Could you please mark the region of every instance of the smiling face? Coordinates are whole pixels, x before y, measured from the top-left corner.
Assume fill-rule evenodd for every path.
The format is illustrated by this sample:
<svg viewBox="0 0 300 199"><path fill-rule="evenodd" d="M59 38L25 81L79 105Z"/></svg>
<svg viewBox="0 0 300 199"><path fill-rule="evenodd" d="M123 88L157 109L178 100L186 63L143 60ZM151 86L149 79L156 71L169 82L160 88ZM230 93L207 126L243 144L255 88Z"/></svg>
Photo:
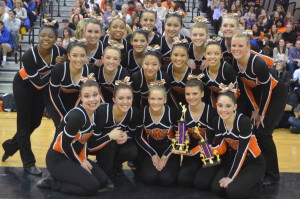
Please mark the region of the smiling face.
<svg viewBox="0 0 300 199"><path fill-rule="evenodd" d="M87 57L86 56L86 50L84 48L77 46L76 46L72 48L68 54L68 58L70 62L70 67L76 70L81 70L83 66L85 63Z"/></svg>
<svg viewBox="0 0 300 199"><path fill-rule="evenodd" d="M221 49L221 47L219 45L213 44L212 45L208 45L206 48L205 53L205 57L208 62L208 66L211 67L219 67L220 65L221 60L223 56Z"/></svg>
<svg viewBox="0 0 300 199"><path fill-rule="evenodd" d="M100 99L99 88L96 86L87 86L82 88L80 94L80 98L82 102L82 105L87 112L89 113L93 113L97 108L100 104Z"/></svg>
<svg viewBox="0 0 300 199"><path fill-rule="evenodd" d="M191 31L191 39L193 43L196 47L199 47L205 45L205 41L206 42L208 38L208 34L206 30L203 28L193 28Z"/></svg>
<svg viewBox="0 0 300 199"><path fill-rule="evenodd" d="M155 77L156 73L157 73L161 66L161 65L157 57L152 55L149 55L144 58L142 63L142 67L144 71L144 75L147 77L151 78Z"/></svg>
<svg viewBox="0 0 300 199"><path fill-rule="evenodd" d="M57 36L54 31L50 28L44 28L40 31L39 36L39 46L44 49L47 50L51 49L54 45L56 41L57 37Z"/></svg>
<svg viewBox="0 0 300 199"><path fill-rule="evenodd" d="M217 111L219 116L225 121L231 118L233 115L237 107L237 104L234 103L230 97L223 95L219 97L217 101Z"/></svg>
<svg viewBox="0 0 300 199"><path fill-rule="evenodd" d="M186 48L181 46L175 46L175 48L174 46L171 54L171 58L174 68L180 69L186 66L187 64L188 57L188 53Z"/></svg>
<svg viewBox="0 0 300 199"><path fill-rule="evenodd" d="M154 90L150 90L148 98L148 101L151 111L155 112L159 112L162 111L163 108L165 103L166 103L166 95L163 90L160 90L156 89Z"/></svg>
<svg viewBox="0 0 300 199"><path fill-rule="evenodd" d="M134 51L138 53L142 53L146 51L146 48L148 44L147 37L146 39L145 35L137 33L137 34L134 35L131 40L131 44L133 47Z"/></svg>
<svg viewBox="0 0 300 199"><path fill-rule="evenodd" d="M154 27L155 27L156 22L156 18L154 14L150 12L145 12L144 14L143 12L140 22L143 28L147 28L148 33L149 32L152 32Z"/></svg>
<svg viewBox="0 0 300 199"><path fill-rule="evenodd" d="M133 100L133 94L131 90L127 88L123 88L118 90L113 98L113 101L118 110L124 113L125 113L131 108Z"/></svg>
<svg viewBox="0 0 300 199"><path fill-rule="evenodd" d="M85 28L84 33L84 35L86 39L86 43L87 45L90 44L94 45L98 43L101 36L101 28L99 24L89 23L88 23Z"/></svg>
<svg viewBox="0 0 300 199"><path fill-rule="evenodd" d="M104 65L104 69L108 71L115 71L120 64L121 61L120 56L120 52L114 49L107 49L104 51L104 55L102 57L102 61Z"/></svg>
<svg viewBox="0 0 300 199"><path fill-rule="evenodd" d="M124 22L125 21L119 20L121 19L117 19L112 21L109 27L109 31L111 38L111 39L116 40L121 40L124 35L126 30L126 26Z"/></svg>
<svg viewBox="0 0 300 199"><path fill-rule="evenodd" d="M232 37L237 31L238 26L237 25L237 21L236 19L228 18L224 18L223 22L222 20L221 31L225 38L232 38Z"/></svg>
<svg viewBox="0 0 300 199"><path fill-rule="evenodd" d="M179 19L176 17L170 17L166 19L165 26L165 34L170 37L173 38L178 36L181 29L182 28L182 24L181 24Z"/></svg>
<svg viewBox="0 0 300 199"><path fill-rule="evenodd" d="M201 102L202 104L202 97L204 96L204 92L200 90L201 89L197 86L193 86L195 87L185 87L185 98L187 102L190 106L196 106L200 104Z"/></svg>
<svg viewBox="0 0 300 199"><path fill-rule="evenodd" d="M242 37L233 37L231 45L231 50L232 54L236 60L240 60L241 59L245 56L246 56L249 51L250 53L250 44L248 43L247 42L246 38Z"/></svg>

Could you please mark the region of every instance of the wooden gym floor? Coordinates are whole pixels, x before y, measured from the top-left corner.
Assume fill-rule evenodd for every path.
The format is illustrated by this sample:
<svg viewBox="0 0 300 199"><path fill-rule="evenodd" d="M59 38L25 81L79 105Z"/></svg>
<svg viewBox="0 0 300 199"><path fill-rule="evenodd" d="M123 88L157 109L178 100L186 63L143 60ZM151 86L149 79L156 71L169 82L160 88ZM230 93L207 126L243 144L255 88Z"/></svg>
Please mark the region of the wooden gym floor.
<svg viewBox="0 0 300 199"><path fill-rule="evenodd" d="M300 135L292 134L286 129L276 129L274 135L274 139L276 143L278 153L281 178L279 185L265 188L263 192L259 194L256 198L296 198L300 193ZM41 190L36 187L36 182L41 178L24 174L22 170L22 164L18 153L12 157L9 157L6 162L0 162L0 199L3 198L76 198L78 197L53 192L48 190ZM116 180L116 186L115 190L103 193L99 193L97 197L108 198L163 198L167 197L182 198L219 198L214 196L209 192L200 192L194 189L180 188L164 188L156 186L147 186L139 182L135 183L132 172L126 168L124 176ZM45 163L45 155L52 141L54 134L54 129L53 122L49 119L43 118L42 125L31 135L32 148L35 155L38 167L43 168L43 176L47 175ZM0 143L12 137L16 131L16 113L0 112ZM0 150L0 158L3 154L3 149L1 145Z"/></svg>

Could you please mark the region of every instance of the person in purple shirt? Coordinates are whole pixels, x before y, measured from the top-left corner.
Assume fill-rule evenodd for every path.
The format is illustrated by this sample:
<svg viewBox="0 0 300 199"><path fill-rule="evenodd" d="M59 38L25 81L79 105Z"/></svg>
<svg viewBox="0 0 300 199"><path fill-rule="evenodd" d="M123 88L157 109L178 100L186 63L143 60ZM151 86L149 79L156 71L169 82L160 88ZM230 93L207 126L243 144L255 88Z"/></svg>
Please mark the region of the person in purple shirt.
<svg viewBox="0 0 300 199"><path fill-rule="evenodd" d="M300 67L300 40L297 40L295 46L296 47L291 47L289 50L289 52L288 57L289 55L288 70L289 70L291 75L293 75L294 71L298 68Z"/></svg>
<svg viewBox="0 0 300 199"><path fill-rule="evenodd" d="M225 3L222 1L220 1L219 6L219 8L215 9L213 15L213 24L215 31L215 32L217 35L219 30L220 24L220 20L219 20L222 15L222 13L225 11L224 6L225 8Z"/></svg>

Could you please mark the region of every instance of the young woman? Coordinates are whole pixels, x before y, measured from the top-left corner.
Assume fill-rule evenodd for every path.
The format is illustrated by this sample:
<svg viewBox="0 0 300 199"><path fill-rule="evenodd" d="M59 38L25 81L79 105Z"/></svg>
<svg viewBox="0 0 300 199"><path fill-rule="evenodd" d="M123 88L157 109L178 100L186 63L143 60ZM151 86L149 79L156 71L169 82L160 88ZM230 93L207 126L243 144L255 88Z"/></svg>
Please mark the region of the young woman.
<svg viewBox="0 0 300 199"><path fill-rule="evenodd" d="M209 105L202 102L202 98L204 95L203 84L198 80L193 79L187 81L185 87L185 97L188 104L187 110L185 114L186 127L188 132L190 143L189 147L192 152L193 157L185 156L183 159L181 167L178 176L178 183L182 186L193 186L201 190L210 188L210 185L215 174L219 167L213 166L215 167L202 168L202 163L201 159L199 155L199 150L197 149L198 143L201 137L194 132L194 128L200 124L199 131L202 137L208 140L211 145L214 136L212 124L213 120L217 115L216 111Z"/></svg>
<svg viewBox="0 0 300 199"><path fill-rule="evenodd" d="M129 49L128 48L128 44L126 39L123 39L126 29L126 23L122 18L118 17L113 17L109 23L108 30L109 34L106 35L101 37L100 40L106 45L108 45L109 40L114 40L120 44L123 44L124 47L121 52L123 53L127 53Z"/></svg>
<svg viewBox="0 0 300 199"><path fill-rule="evenodd" d="M137 145L134 140L137 122L136 122L139 117L138 110L132 107L133 97L133 92L131 87L125 80L115 87L113 101L115 103L108 104L108 103L100 105L96 112L97 116L95 121L96 125L95 131L99 136L95 137L96 144L95 142L94 144L92 139L89 143L89 151L92 152L96 151L95 156L96 154L98 164L110 177L117 173L122 171L122 163L125 161L131 161L135 159L137 155L138 151ZM118 129L118 132L114 131L114 129Z"/></svg>
<svg viewBox="0 0 300 199"><path fill-rule="evenodd" d="M226 159L221 169L217 173L211 185L212 191L217 195L223 196L226 195L230 198L248 198L250 194L257 192L259 183L264 175L265 169L266 168L265 161L261 153L260 147L258 146L256 138L252 130L252 125L250 120L244 115L236 111L237 107L235 96L232 92L228 91L220 94L217 101L217 110L219 117L215 119L213 126L216 139L216 146L212 149L218 151L218 154L227 154Z"/></svg>
<svg viewBox="0 0 300 199"><path fill-rule="evenodd" d="M140 170L140 174L143 181L149 184L153 184L158 183L165 186L169 186L176 183L180 164L178 155L172 155L171 150L172 138L174 137L173 126L176 125L176 111L170 109L169 105L165 105L167 98L167 94L165 88L162 86L155 85L155 86L150 87L148 99L149 105L143 108L142 116L140 122L140 127L136 138L139 145L147 153L141 164Z"/></svg>
<svg viewBox="0 0 300 199"><path fill-rule="evenodd" d="M193 60L195 64L195 69L199 69L203 61L204 60L205 60L204 54L204 50L206 42L208 39L209 38L208 29L207 25L203 22L197 22L192 26L191 33L191 37L192 43L190 43L188 49L189 59Z"/></svg>
<svg viewBox="0 0 300 199"><path fill-rule="evenodd" d="M231 42L232 53L237 62L234 66L237 73L238 78L242 81L245 93L240 94L246 96L250 102L252 107L246 107L246 109L252 109L251 119L253 120L256 127L255 131L255 135L257 135L258 143L266 160L267 167L264 182L265 185L270 185L276 183L279 179L279 173L276 148L275 144L272 138L272 134L277 120L285 106L287 98L287 90L282 82L271 75L265 61L258 56L250 53L250 45L249 36L245 34L235 34ZM245 105L247 103L241 103L241 105Z"/></svg>
<svg viewBox="0 0 300 199"><path fill-rule="evenodd" d="M277 48L276 46L273 50L273 54L274 60L275 62L279 61L283 61L286 64L288 61L289 60L288 55L288 47L287 49L286 44L283 38L281 38L277 44Z"/></svg>
<svg viewBox="0 0 300 199"><path fill-rule="evenodd" d="M63 31L63 46L66 50L67 49L70 43L70 39L72 34L71 29L67 27L65 27Z"/></svg>
<svg viewBox="0 0 300 199"><path fill-rule="evenodd" d="M187 66L188 56L187 45L183 44L176 44L175 46L174 44L171 54L171 60L172 62L162 69L169 75L170 87L170 100L168 103L170 107L179 108L179 104L180 102L184 104L186 104L185 95L184 97L185 89L185 84L187 80L188 77L192 72L191 68Z"/></svg>
<svg viewBox="0 0 300 199"><path fill-rule="evenodd" d="M274 23L271 27L270 32L271 37L270 41L274 43L275 44L276 42L277 44L281 36L279 32L278 33L277 28L275 24Z"/></svg>
<svg viewBox="0 0 300 199"><path fill-rule="evenodd" d="M126 55L122 57L122 66L123 66L132 74L137 71L141 69L142 61L145 54L147 52L148 40L147 32L143 30L137 30L132 33L130 41L133 48L134 49L130 49Z"/></svg>
<svg viewBox="0 0 300 199"><path fill-rule="evenodd" d="M98 19L89 19L86 24L85 27L84 31L84 35L86 39L87 52L87 56L89 61L89 65L92 66L98 67L102 65L101 56L102 58L103 53L103 49L104 49L102 41L100 41L100 39L102 32L102 26Z"/></svg>
<svg viewBox="0 0 300 199"><path fill-rule="evenodd" d="M210 42L206 45L205 50L205 57L208 64L208 68L204 69L201 79L201 80L206 87L210 89L210 95L207 95L207 99L210 105L211 104L215 109L216 107L216 98L217 96L220 92L224 92L224 89L228 88L236 90L236 96L238 97L239 96L239 92L238 88L237 83L236 73L232 65L231 65L225 61L222 60L222 56L223 57L220 44L216 42Z"/></svg>
<svg viewBox="0 0 300 199"><path fill-rule="evenodd" d="M96 77L98 83L101 88L101 95L104 100L104 102L108 103L112 103L113 101L113 95L114 89L116 85L115 82L123 79L127 76L129 76L129 72L123 67L120 65L121 59L121 53L119 49L119 48L113 46L109 46L105 48L102 58L102 63L104 64L100 67L99 68Z"/></svg>
<svg viewBox="0 0 300 199"><path fill-rule="evenodd" d="M163 84L167 91L168 94L169 90L169 79L166 73L165 73L160 70L161 66L161 62L158 53L150 51L148 51L145 55L142 62L142 68L134 73L131 77L132 79L132 85L134 93L134 106L141 108L147 105L147 97L149 90L149 86L152 84Z"/></svg>
<svg viewBox="0 0 300 199"><path fill-rule="evenodd" d="M141 26L147 30L148 34L148 45L152 46L153 45L160 45L160 42L161 36L158 32L154 32L153 30L155 27L157 20L157 13L153 11L149 10L146 10L142 12L140 22Z"/></svg>
<svg viewBox="0 0 300 199"><path fill-rule="evenodd" d="M31 149L30 136L36 128L40 125L44 110L44 104L43 97L48 98L48 87L51 69L52 70L56 64L65 62L65 50L55 44L57 37L57 30L52 26L42 26L39 32L39 45L33 47L24 53L23 58L23 67L15 76L13 84L13 88L16 106L17 108L17 131L13 138L6 141L2 144L4 150L4 154L1 161L5 161L10 156L14 155L19 149L25 172L35 175L41 175L41 170L35 166L35 158Z"/></svg>
<svg viewBox="0 0 300 199"><path fill-rule="evenodd" d="M80 99L79 96L79 91L82 77L88 77L93 71L86 63L86 54L87 50L85 45L81 43L74 42L70 44L67 53L69 62L65 62L61 64L56 65L54 69L52 70L51 75L49 89L50 99L50 103L46 104L47 109L57 129L60 122L69 110L70 110L78 105Z"/></svg>
<svg viewBox="0 0 300 199"><path fill-rule="evenodd" d="M81 104L68 112L65 116L56 132L55 136L46 156L46 163L50 176L39 181L37 186L40 188L46 188L61 192L82 195L92 195L97 193L100 188L104 186L107 180L107 177L103 170L97 166L94 162L88 159L86 153L88 140L94 136L95 118L95 111L100 103L99 87L95 81L88 80L81 85L80 94Z"/></svg>
<svg viewBox="0 0 300 199"><path fill-rule="evenodd" d="M165 64L169 64L171 62L170 58L174 40L174 38L178 38L180 40L186 39L187 41L186 40L187 43L191 41L190 38L184 36L180 34L179 33L183 26L182 18L183 17L177 14L168 14L166 17L164 28L165 28L165 35L161 37L161 39L160 44L161 48L160 52L163 58L163 60Z"/></svg>

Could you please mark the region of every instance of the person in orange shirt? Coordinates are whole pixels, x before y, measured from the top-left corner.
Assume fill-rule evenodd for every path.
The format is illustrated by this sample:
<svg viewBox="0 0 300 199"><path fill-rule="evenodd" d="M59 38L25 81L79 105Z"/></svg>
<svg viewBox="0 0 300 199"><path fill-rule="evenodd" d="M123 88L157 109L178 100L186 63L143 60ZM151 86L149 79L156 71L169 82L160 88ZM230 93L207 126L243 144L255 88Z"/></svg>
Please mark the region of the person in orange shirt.
<svg viewBox="0 0 300 199"><path fill-rule="evenodd" d="M161 3L162 6L166 8L166 10L168 10L174 7L175 5L175 3L171 0L166 0L166 1Z"/></svg>
<svg viewBox="0 0 300 199"><path fill-rule="evenodd" d="M277 19L275 23L277 27L277 31L281 33L287 32L286 31L286 27L284 27L284 24L282 19Z"/></svg>

